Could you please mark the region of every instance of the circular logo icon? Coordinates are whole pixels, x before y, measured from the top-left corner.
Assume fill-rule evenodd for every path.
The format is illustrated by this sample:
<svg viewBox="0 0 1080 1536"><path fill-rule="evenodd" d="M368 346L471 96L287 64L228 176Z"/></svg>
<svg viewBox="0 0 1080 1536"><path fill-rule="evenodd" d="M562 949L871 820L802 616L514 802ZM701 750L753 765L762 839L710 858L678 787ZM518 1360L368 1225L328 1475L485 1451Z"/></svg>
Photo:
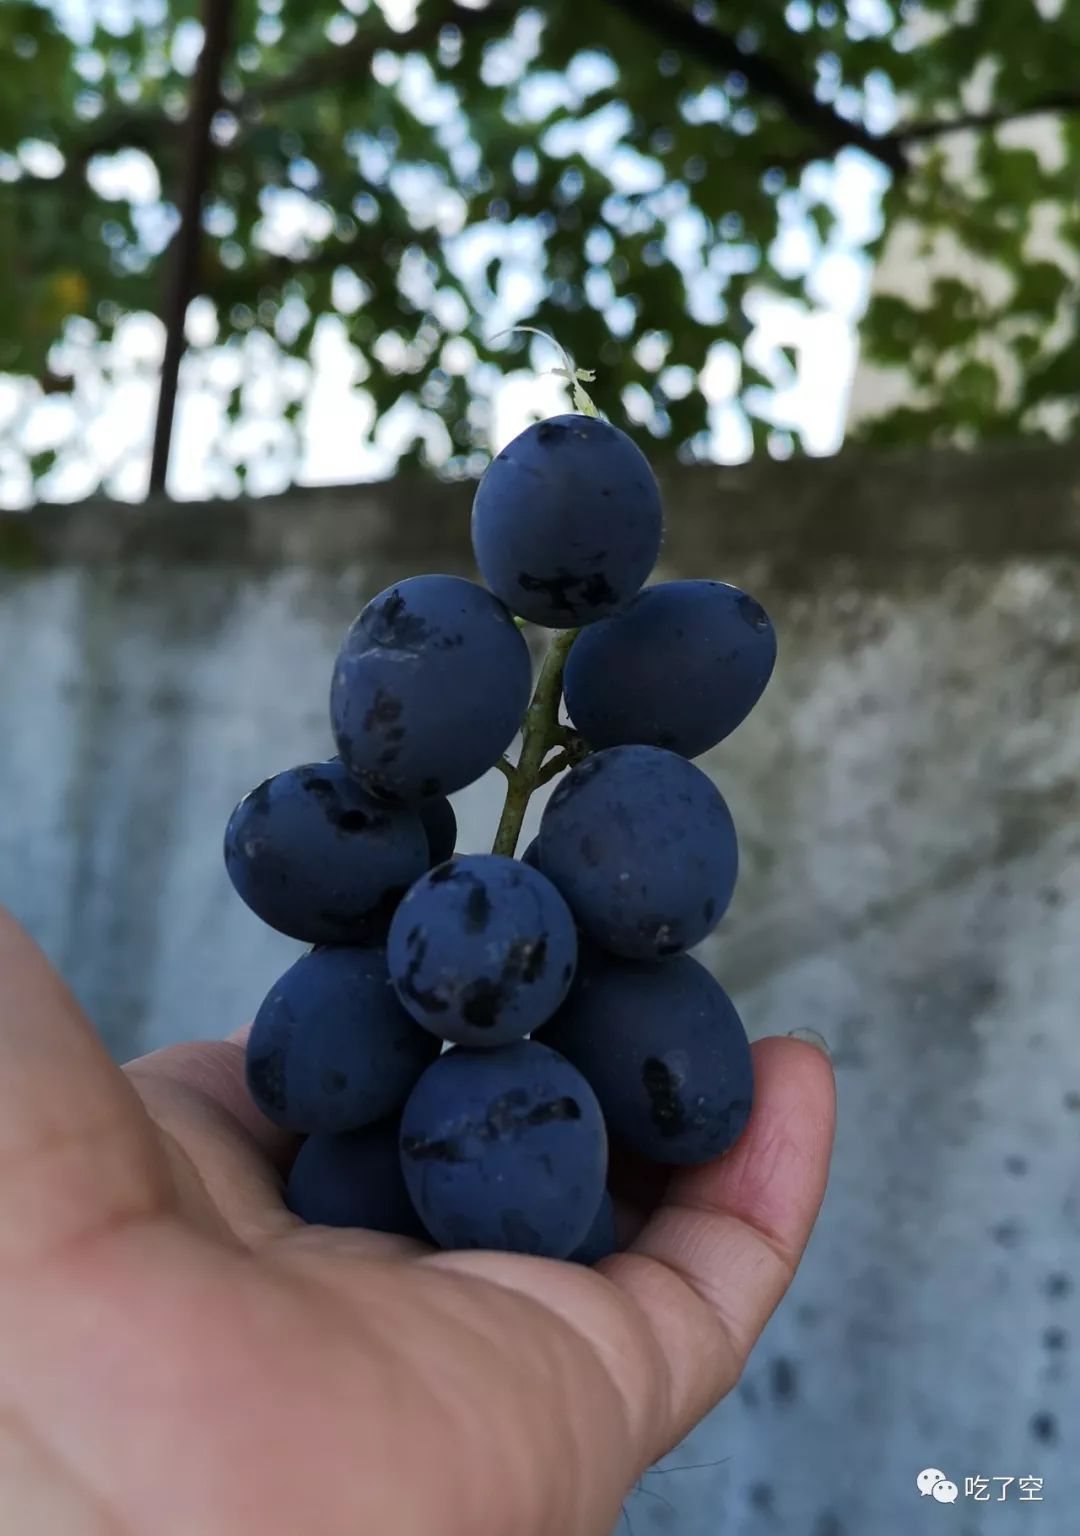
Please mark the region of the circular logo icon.
<svg viewBox="0 0 1080 1536"><path fill-rule="evenodd" d="M920 1494L924 1497L932 1494L936 1485L946 1481L944 1472L928 1467L918 1474L916 1481Z"/></svg>

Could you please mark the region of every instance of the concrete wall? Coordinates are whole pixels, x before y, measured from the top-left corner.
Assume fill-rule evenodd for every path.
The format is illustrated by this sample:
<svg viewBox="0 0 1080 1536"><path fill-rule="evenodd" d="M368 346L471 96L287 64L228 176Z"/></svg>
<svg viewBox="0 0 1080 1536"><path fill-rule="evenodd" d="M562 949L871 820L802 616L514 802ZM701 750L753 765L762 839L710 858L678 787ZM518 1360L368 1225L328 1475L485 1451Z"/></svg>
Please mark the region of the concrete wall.
<svg viewBox="0 0 1080 1536"><path fill-rule="evenodd" d="M706 956L734 995L753 1036L813 1025L832 1043L839 1077L840 1129L831 1190L803 1270L735 1394L670 1460L629 1503L632 1531L695 1536L916 1536L948 1527L953 1536L1071 1536L1080 1518L1076 1330L1080 1256L1080 922L1080 451L1027 449L1009 453L836 461L676 473L666 486L672 524L662 576L702 573L746 584L771 610L781 638L778 672L757 713L707 764L733 807L745 859L738 894ZM271 770L328 753L325 695L337 642L362 601L398 576L426 569L468 570L467 492L401 483L245 505L54 509L0 518L0 892L66 974L119 1058L189 1035L216 1036L246 1019L299 947L262 929L233 895L221 867L220 835L235 799ZM495 824L497 787L485 781L457 797L464 849L483 849ZM1044 1478L1043 1501L1019 1505L1017 1483L983 1503L963 1497L964 1476ZM917 1496L914 1477L925 1466L941 1467L962 1489L953 1509Z"/></svg>

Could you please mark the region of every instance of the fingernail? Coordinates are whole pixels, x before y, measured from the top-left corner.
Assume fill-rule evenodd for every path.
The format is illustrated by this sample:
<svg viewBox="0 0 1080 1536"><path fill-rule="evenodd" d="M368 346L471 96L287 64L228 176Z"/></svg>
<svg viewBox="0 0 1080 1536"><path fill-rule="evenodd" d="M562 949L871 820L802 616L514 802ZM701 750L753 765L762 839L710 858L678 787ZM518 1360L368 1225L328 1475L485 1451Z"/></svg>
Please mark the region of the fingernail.
<svg viewBox="0 0 1080 1536"><path fill-rule="evenodd" d="M807 1027L802 1027L789 1032L789 1037L800 1040L813 1046L824 1054L831 1063L832 1057L830 1047L822 1034L813 1028Z"/></svg>

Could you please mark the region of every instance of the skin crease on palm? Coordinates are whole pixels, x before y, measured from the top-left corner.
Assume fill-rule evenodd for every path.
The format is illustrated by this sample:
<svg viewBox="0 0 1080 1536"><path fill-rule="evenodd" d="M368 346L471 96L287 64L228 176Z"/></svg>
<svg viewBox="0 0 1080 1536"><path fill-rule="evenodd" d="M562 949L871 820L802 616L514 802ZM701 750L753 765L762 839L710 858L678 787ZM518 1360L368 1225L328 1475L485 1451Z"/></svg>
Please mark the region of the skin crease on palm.
<svg viewBox="0 0 1080 1536"><path fill-rule="evenodd" d="M658 1182L655 1170L623 1170L640 1205L632 1246L595 1269L496 1253L437 1253L402 1238L305 1226L283 1208L281 1179L295 1145L256 1113L244 1090L242 1039L175 1046L118 1069L48 962L10 916L0 910L0 1512L14 1536L464 1536L607 1536L629 1487L734 1386L759 1333L788 1286L823 1198L834 1129L834 1086L828 1058L801 1040L772 1038L755 1045L756 1101L748 1131L725 1158Z"/></svg>

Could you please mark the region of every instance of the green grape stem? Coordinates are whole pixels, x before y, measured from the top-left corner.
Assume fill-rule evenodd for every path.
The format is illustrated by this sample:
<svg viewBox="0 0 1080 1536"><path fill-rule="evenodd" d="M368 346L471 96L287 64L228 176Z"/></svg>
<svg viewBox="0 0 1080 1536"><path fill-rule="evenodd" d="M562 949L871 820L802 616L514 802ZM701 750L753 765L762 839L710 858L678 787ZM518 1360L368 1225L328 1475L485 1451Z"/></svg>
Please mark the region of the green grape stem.
<svg viewBox="0 0 1080 1536"><path fill-rule="evenodd" d="M548 341L560 352L564 366L551 369L551 373L564 379L569 386L575 410L582 414L599 419L600 413L583 385L596 380L596 371L577 367L564 347L549 333L528 325L519 325L505 329L489 339L493 342L508 334L528 333Z"/></svg>
<svg viewBox="0 0 1080 1536"><path fill-rule="evenodd" d="M570 754L565 751L560 751L556 756L544 764L539 776L538 785L543 785L549 782L566 769L571 766Z"/></svg>
<svg viewBox="0 0 1080 1536"><path fill-rule="evenodd" d="M559 631L547 652L524 723L521 753L516 766L503 768L507 781L507 793L492 851L507 857L514 857L528 801L535 789L545 782L544 762L552 748L563 744L567 732L558 719L565 662L578 630Z"/></svg>

